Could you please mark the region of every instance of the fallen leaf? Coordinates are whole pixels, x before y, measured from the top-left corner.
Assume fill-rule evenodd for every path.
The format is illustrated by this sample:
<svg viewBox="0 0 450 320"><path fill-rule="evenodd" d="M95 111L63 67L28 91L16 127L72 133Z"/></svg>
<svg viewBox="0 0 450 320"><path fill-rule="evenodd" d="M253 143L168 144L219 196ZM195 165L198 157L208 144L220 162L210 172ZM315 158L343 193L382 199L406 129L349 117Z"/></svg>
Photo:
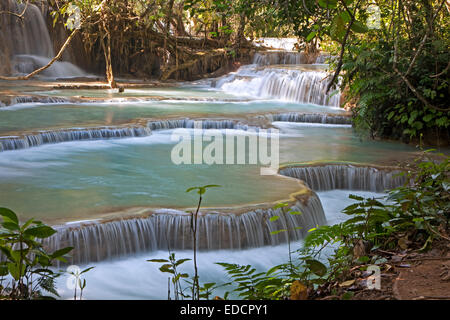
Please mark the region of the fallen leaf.
<svg viewBox="0 0 450 320"><path fill-rule="evenodd" d="M408 247L409 241L408 241L406 236L402 238L401 237L398 241L398 244L401 249L406 250Z"/></svg>
<svg viewBox="0 0 450 320"><path fill-rule="evenodd" d="M354 284L355 282L354 278L353 280L349 280L341 283L341 284L338 285L341 287L348 287Z"/></svg>
<svg viewBox="0 0 450 320"><path fill-rule="evenodd" d="M290 290L291 296L290 294L290 299L293 300L307 300L308 296L307 289L307 287L299 281L297 280L295 280L292 284Z"/></svg>

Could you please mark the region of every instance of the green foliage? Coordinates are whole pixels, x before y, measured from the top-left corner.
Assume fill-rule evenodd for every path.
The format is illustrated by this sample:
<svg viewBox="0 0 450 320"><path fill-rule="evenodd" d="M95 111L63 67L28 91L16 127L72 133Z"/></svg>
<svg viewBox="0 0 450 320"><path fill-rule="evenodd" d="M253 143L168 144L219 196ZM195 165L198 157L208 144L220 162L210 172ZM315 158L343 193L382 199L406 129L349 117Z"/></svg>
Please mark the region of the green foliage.
<svg viewBox="0 0 450 320"><path fill-rule="evenodd" d="M448 77L449 45L449 30L445 25L445 11L440 7L441 1L431 1L428 5L407 0L393 7L386 3L379 3L381 14L380 29L370 29L364 37L353 37L345 48L346 52L343 59L343 77L342 88L348 86L347 101L354 99L357 104L354 121L357 129L362 133L369 132L371 136L387 137L407 140L425 135L435 137L448 137L449 123L448 95L449 87ZM436 15L436 19L431 22L428 18L430 14ZM409 12L409 20L402 16L405 11ZM429 28L434 30L429 34ZM423 47L419 48L423 41Z"/></svg>
<svg viewBox="0 0 450 320"><path fill-rule="evenodd" d="M352 266L364 264L381 264L387 260L374 253L378 248L387 249L398 248L399 239L405 239L424 251L435 238L445 237L438 230L448 230L450 225L450 200L449 157L447 156L441 161L433 161L427 158L427 152L423 157L417 160L417 170L406 173L407 184L389 191L387 196L380 198L366 198L354 195L348 197L356 201L342 211L350 217L346 221L335 225L313 228L305 239L303 247L297 250L298 258L288 263L275 266L266 272L258 272L254 267L227 263L219 263L236 285L235 291L239 297L246 299L288 299L293 281L299 281L308 287L317 290L324 285L345 281ZM348 291L342 294L341 299L351 299L352 293ZM284 208L286 204L280 204L278 208ZM362 244L364 249L356 250Z"/></svg>
<svg viewBox="0 0 450 320"><path fill-rule="evenodd" d="M0 296L8 296L13 299L34 299L43 298L44 296L41 290L57 295L54 285L54 280L61 274L51 270L50 268L56 260L63 262L67 262L65 256L74 248L70 247L63 248L52 253L45 252L40 240L50 237L57 231L39 221L29 220L23 224L20 223L18 217L12 210L5 208L0 208L0 215L2 219L0 231L0 250L3 257L0 261ZM4 288L2 284L8 274L12 278L11 283Z"/></svg>
<svg viewBox="0 0 450 320"><path fill-rule="evenodd" d="M177 300L187 298L194 300L209 299L213 290L229 284L224 284L218 285L215 283L210 283L200 284L199 279L197 261L197 220L203 197L207 190L211 188L222 187L219 185L204 185L206 186L192 187L188 188L185 192L197 191L199 198L196 211L191 213L191 230L193 241L193 258L194 274L192 277L187 273L180 273L177 268L191 259L181 259L177 260L174 253L169 252L169 259L156 259L146 260L150 262L163 263L159 270L164 273L168 273L172 276L169 279L172 283L174 294L174 299ZM182 278L189 286L184 288L181 283ZM168 299L171 300L170 288L170 284L169 282L168 291ZM185 293L189 289L192 294Z"/></svg>
<svg viewBox="0 0 450 320"><path fill-rule="evenodd" d="M161 272L169 274L171 283L172 283L173 289L174 300L178 300L181 298L187 298L190 296L184 292L187 290L181 286L181 279L189 278L189 274L185 273L180 273L177 268L184 263L192 259L176 259L175 253L169 253L169 259L153 259L147 260L148 262L161 263L162 265L159 269ZM168 299L171 299L170 291L170 287L169 285L168 295Z"/></svg>

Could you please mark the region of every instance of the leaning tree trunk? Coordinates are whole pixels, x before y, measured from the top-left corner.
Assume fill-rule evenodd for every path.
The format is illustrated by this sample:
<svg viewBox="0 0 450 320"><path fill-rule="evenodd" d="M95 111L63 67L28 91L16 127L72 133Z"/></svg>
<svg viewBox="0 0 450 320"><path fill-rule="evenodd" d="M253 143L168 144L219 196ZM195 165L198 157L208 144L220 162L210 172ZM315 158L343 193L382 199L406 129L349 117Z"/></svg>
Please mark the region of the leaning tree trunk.
<svg viewBox="0 0 450 320"><path fill-rule="evenodd" d="M101 44L104 52L106 68L106 76L108 83L111 88L117 88L117 84L114 78L113 69L112 69L111 48L111 37L109 32L107 32L106 37L106 46L104 38L102 39Z"/></svg>

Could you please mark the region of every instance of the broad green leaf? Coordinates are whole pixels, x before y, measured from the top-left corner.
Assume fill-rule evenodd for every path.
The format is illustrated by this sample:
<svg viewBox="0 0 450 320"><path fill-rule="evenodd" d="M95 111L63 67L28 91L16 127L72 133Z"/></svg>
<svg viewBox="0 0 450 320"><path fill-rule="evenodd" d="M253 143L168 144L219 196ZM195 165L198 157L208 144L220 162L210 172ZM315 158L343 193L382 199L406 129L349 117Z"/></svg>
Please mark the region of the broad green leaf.
<svg viewBox="0 0 450 320"><path fill-rule="evenodd" d="M316 36L317 32L313 31L314 32L310 32L306 38L306 42L309 42L310 41Z"/></svg>
<svg viewBox="0 0 450 320"><path fill-rule="evenodd" d="M325 275L327 271L327 267L324 264L317 260L313 259L308 259L305 261L309 269L315 274L322 277L323 276Z"/></svg>
<svg viewBox="0 0 450 320"><path fill-rule="evenodd" d="M22 264L21 268L18 267L21 265L14 263L7 263L8 270L12 277L17 281L24 275L25 269L25 265Z"/></svg>
<svg viewBox="0 0 450 320"><path fill-rule="evenodd" d="M1 224L3 225L2 226L6 229L11 231L20 230L20 228L18 224L11 222L5 222Z"/></svg>
<svg viewBox="0 0 450 320"><path fill-rule="evenodd" d="M60 249L56 251L52 254L49 256L52 258L56 258L61 257L67 254L75 248L71 247L65 247L67 248Z"/></svg>
<svg viewBox="0 0 450 320"><path fill-rule="evenodd" d="M4 220L4 222L11 222L16 224L20 223L19 222L17 215L11 210L6 208L1 207L3 208L0 208L0 216L2 216Z"/></svg>
<svg viewBox="0 0 450 320"><path fill-rule="evenodd" d="M56 233L56 230L48 226L44 225L39 225L27 229L24 232L25 235L33 236L39 238L46 238Z"/></svg>

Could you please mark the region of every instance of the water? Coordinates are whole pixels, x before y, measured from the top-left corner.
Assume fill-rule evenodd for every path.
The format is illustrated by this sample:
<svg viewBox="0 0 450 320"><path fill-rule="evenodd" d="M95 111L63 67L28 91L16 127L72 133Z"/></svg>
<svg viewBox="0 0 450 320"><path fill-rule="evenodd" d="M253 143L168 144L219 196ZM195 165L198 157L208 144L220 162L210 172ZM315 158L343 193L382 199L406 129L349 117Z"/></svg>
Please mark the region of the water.
<svg viewBox="0 0 450 320"><path fill-rule="evenodd" d="M168 254L165 249L145 254L140 254L129 258L91 264L81 265L81 268L95 265L94 269L86 273L87 286L84 293L85 299L167 299L167 275L162 274L158 269L160 264L145 262L149 259L167 258ZM215 282L219 284L231 281L226 275L223 268L214 263L218 262L237 263L243 265L249 264L261 271L265 271L278 264L288 261L288 250L287 245L279 245L243 250L218 250L207 252L199 252L198 257L200 283ZM326 216L329 224L341 222L349 217L339 212L355 201L347 198L350 193L368 197L379 197L383 194L369 192L337 190L335 191L319 192L318 194L322 201ZM68 289L66 285L67 277L63 276L57 282L58 291L63 299L73 299L73 291ZM192 258L192 251L176 251L176 258ZM193 274L192 262L186 262L179 271ZM231 287L224 287L214 292L214 295L222 295ZM301 241L291 243L293 251L302 245Z"/></svg>
<svg viewBox="0 0 450 320"><path fill-rule="evenodd" d="M63 103L50 104L46 103L32 103L0 108L0 136L15 134L18 132L42 130L53 128L80 126L85 127L89 126L118 125L132 122L136 119L145 119L184 118L188 117L197 118L208 117L225 118L233 118L275 112L287 112L294 111L308 113L322 112L331 113L341 113L342 111L326 107L321 107L307 104L301 105L285 102L263 101L235 102L228 102L219 100L211 101L187 101L168 100L161 101L86 103L82 104L78 103L71 104Z"/></svg>
<svg viewBox="0 0 450 320"><path fill-rule="evenodd" d="M53 56L46 57L34 55L28 55L25 54L21 55L15 55L12 62L14 64L14 68L17 74L21 74L25 75L30 73L42 67L47 65L51 60ZM54 78L63 78L80 77L87 76L87 73L82 70L76 66L69 62L55 61L49 68L39 73L39 76L53 79Z"/></svg>
<svg viewBox="0 0 450 320"><path fill-rule="evenodd" d="M266 99L277 99L283 101L312 104L327 106L339 107L340 101L340 93L331 91L326 94L326 90L328 83L326 80L327 74L322 71L307 71L296 68L287 68L282 66L266 68L260 68L254 65L242 66L237 72L225 77L217 82L216 87L233 94L243 97L256 97Z"/></svg>
<svg viewBox="0 0 450 320"><path fill-rule="evenodd" d="M80 141L46 145L40 147L0 153L0 179L4 182L0 186L0 203L22 213L23 218L33 216L48 221L71 218L82 219L113 211L119 211L129 207L190 207L195 205L196 196L185 192L187 188L196 185L219 184L223 186L220 190L209 190L204 206L221 206L240 205L285 199L291 193L298 191L299 187L296 182L282 177L259 175L259 165L175 165L171 160L171 151L175 143L171 139L171 131L161 131L147 137L112 140ZM242 180L246 183L241 185L235 183Z"/></svg>
<svg viewBox="0 0 450 320"><path fill-rule="evenodd" d="M55 55L52 42L47 27L43 13L36 4L29 4L22 19L19 23L17 16L9 15L2 15L2 19L0 22L0 36L6 48L6 53L10 57L3 57L4 61L0 63L7 65L13 75L24 75L29 73L48 64ZM55 79L56 78L65 78L83 76L87 75L84 71L69 62L65 62L57 61L49 68L38 75L40 77ZM6 9L8 11L21 14L25 7L25 3L20 3L15 0L7 0L0 6L0 10Z"/></svg>
<svg viewBox="0 0 450 320"><path fill-rule="evenodd" d="M68 218L81 219L100 216L109 212L120 211L132 207L192 207L195 203L195 197L183 191L194 185L219 184L224 187L219 190L211 189L204 205L209 206L223 206L240 205L285 199L291 193L296 192L299 188L296 183L279 176L260 176L258 165L175 165L171 160L171 151L175 143L170 137L172 130L155 131L148 137L69 142L44 145L39 147L0 153L0 177L3 182L0 186L0 203L22 213L23 218L33 216L48 221L55 221ZM316 127L282 131L280 137L280 162L285 163L298 161L341 160L367 162L385 158L395 148L397 157L401 152L397 144L362 142L354 138L351 128L327 127Z"/></svg>
<svg viewBox="0 0 450 320"><path fill-rule="evenodd" d="M59 233L44 244L53 249L69 244L76 247L72 262L85 266L95 264L96 268L87 274L88 286L85 298L166 298L167 277L157 271L158 266L147 263L146 259L167 256L167 245L176 250L179 258L192 255L189 235L190 220L185 211L197 204L197 194L185 192L188 187L219 183L221 187L210 189L204 199L200 219L199 259L201 280L207 282L225 281L222 268L213 263L217 261L250 263L262 270L287 260L286 235L271 237L269 232L284 226L270 224L270 217L276 214L271 208L275 202L287 201L305 214L289 219L289 226L301 226L306 230L312 226L342 221L341 209L353 201L346 198L349 191L371 195L402 183L389 170L363 167L361 163L377 163L409 157L414 148L397 143L363 140L354 134L350 121L339 107L340 94L325 93L325 68L321 65L310 66L285 64L302 62L302 55L297 53L269 53L265 56L256 56L257 62L226 76L168 88L130 89L121 94L110 90L51 90L21 89L24 97L16 98L16 104L0 108L0 204L18 212L21 220L33 217L57 226ZM261 135L261 128L273 127L280 130L280 163L287 166L278 175L260 176L260 165L177 165L171 161L171 152L176 142L170 138L175 128L186 128L193 134L193 119L203 119L203 130L218 129L221 134ZM63 298L71 298L62 277L57 284ZM295 246L300 246L305 231L297 231ZM319 193L307 189L301 180Z"/></svg>

